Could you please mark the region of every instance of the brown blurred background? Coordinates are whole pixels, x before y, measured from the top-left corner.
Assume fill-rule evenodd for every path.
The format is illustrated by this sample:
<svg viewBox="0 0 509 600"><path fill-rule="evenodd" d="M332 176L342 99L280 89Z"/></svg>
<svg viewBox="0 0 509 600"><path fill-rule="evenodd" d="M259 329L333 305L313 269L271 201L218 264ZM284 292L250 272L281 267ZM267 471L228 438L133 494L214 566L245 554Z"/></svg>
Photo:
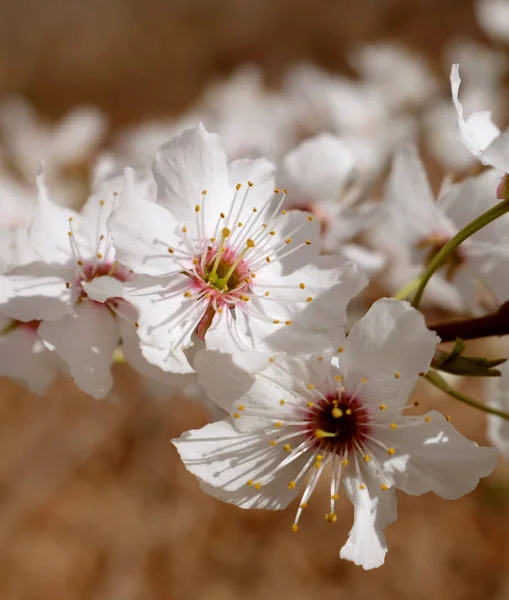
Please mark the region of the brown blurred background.
<svg viewBox="0 0 509 600"><path fill-rule="evenodd" d="M198 406L179 399L157 402L147 397L134 374L123 366L117 366L115 394L120 403L96 402L79 392L70 381L57 381L44 399L32 396L8 380L0 383L0 599L5 600L270 600L274 599L315 600L386 600L507 600L509 596L509 484L503 468L465 499L450 503L429 495L419 498L400 496L400 520L386 531L390 550L384 567L370 573L339 559L338 553L351 525L351 506L340 502L338 522L332 526L325 522L327 490L317 490L297 536L290 530L295 506L281 513L245 512L202 495L194 478L183 469L169 440L186 429L204 425L207 414ZM14 92L26 95L44 113L56 117L78 103L96 103L109 114L115 126L147 117L175 114L193 102L204 83L246 61L259 62L273 81L284 67L305 57L332 69L345 68L345 50L352 45L381 38L403 42L422 53L438 69L444 42L459 33L482 39L469 0L44 0L0 0L0 96ZM418 393L426 408L439 405L467 435L484 442L484 420L480 414L432 395L424 382Z"/></svg>

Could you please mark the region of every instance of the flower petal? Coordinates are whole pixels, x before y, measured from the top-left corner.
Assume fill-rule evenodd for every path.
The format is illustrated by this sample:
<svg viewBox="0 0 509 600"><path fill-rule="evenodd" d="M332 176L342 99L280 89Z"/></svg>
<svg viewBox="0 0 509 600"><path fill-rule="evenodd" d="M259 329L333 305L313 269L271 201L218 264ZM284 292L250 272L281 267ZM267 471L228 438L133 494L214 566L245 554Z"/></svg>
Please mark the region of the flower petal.
<svg viewBox="0 0 509 600"><path fill-rule="evenodd" d="M352 393L360 388L359 396L373 402L386 403L393 406L404 405L420 373L427 371L439 339L434 332L427 329L423 315L411 307L409 303L391 299L381 299L374 303L365 316L355 324L343 345L337 359L340 367L344 372L344 385L348 392Z"/></svg>
<svg viewBox="0 0 509 600"><path fill-rule="evenodd" d="M113 353L119 341L119 334L117 324L106 307L89 301L85 301L77 305L73 313L58 321L52 322L44 321L39 328L39 335L46 342L52 345L59 356L69 365L70 373L77 385L84 391L97 399L105 397L113 385L113 381L110 369Z"/></svg>
<svg viewBox="0 0 509 600"><path fill-rule="evenodd" d="M379 567L384 563L387 546L383 530L397 519L397 506L395 490L391 488L385 491L381 490L380 486L372 476L367 474L368 469L364 468L363 486L361 489L359 479L355 477L345 477L344 484L348 496L354 506L354 523L347 542L340 551L340 557L351 561L367 570Z"/></svg>
<svg viewBox="0 0 509 600"><path fill-rule="evenodd" d="M276 510L285 508L298 494L298 487L289 489L288 483L294 479L300 471L307 457L302 457L292 462L275 478L259 487L255 485L280 464L288 456L281 445L270 446L270 435L263 432L251 434L241 433L236 430L230 418L207 425L200 429L186 432L180 438L172 440L180 455L187 469L201 480L203 489L209 494L225 502L234 504L242 508L254 508ZM247 485L251 480L254 485Z"/></svg>
<svg viewBox="0 0 509 600"><path fill-rule="evenodd" d="M489 476L497 464L497 451L493 448L481 447L461 434L448 422L444 416L435 410L427 414L427 421L421 417L407 417L407 422L417 424L407 428L389 429L385 439L396 449L397 456L384 464L384 470L391 471L397 487L409 494L418 495L431 491L445 499L457 499L470 492L477 486L480 478Z"/></svg>
<svg viewBox="0 0 509 600"><path fill-rule="evenodd" d="M39 262L34 262L11 270L8 274L0 277L0 302L2 302L2 313L14 319L22 321L41 320L56 320L61 318L69 312L71 304L75 298L76 294L72 289L67 287L65 283L73 280L74 274L71 268L65 265L56 265Z"/></svg>
<svg viewBox="0 0 509 600"><path fill-rule="evenodd" d="M120 298L123 294L123 283L114 277L105 275L93 278L91 281L87 282L83 281L81 285L83 289L91 300L102 303L106 302L109 298Z"/></svg>

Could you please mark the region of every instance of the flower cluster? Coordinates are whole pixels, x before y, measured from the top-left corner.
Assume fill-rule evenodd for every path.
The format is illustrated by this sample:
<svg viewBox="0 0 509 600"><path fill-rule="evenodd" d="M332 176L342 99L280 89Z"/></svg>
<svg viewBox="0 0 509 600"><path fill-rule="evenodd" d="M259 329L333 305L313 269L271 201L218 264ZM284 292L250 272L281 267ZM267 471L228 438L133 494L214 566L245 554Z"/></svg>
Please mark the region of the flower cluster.
<svg viewBox="0 0 509 600"><path fill-rule="evenodd" d="M466 356L460 341L452 351L436 349L440 341L507 333L509 230L509 132L500 132L486 111L464 115L458 65L451 72L452 99L444 105L427 65L388 45L364 48L351 57L361 81L326 75L314 67L302 65L287 75L284 94L264 90L258 74L248 70L206 92L203 106L170 127L159 124L122 135L115 153L97 161L90 195L83 204L65 185L67 172L98 144L106 123L92 110L72 114L54 130L39 123L26 105L16 102L0 110L0 122L11 153L24 167L27 182L34 174L34 147L43 151L47 162L39 165L35 189L5 177L5 198L24 197L21 212L12 211L5 228L8 242L0 251L0 374L19 380L42 395L59 375L71 375L77 386L96 399L107 397L113 387L112 363L123 360L164 393L179 391L208 403L215 420L200 429L186 432L173 442L186 468L198 478L204 493L242 508L282 509L298 498L291 529L297 533L315 489L327 479L329 495L324 519L331 524L338 520L337 503L343 493L354 506L354 524L339 556L369 569L383 565L387 548L383 530L397 519L396 489L415 495L431 492L450 500L468 493L496 467L497 451L464 438L439 411L423 412L411 396L418 379L425 379L456 398L463 398L448 385L446 375L502 375L489 403L479 407L490 413L489 438L503 453L508 453L509 432L499 417L508 419L508 369L498 361ZM457 178L447 177L435 196L415 144L416 121L409 117L420 111L429 147L440 161L446 138L452 151L442 162L460 172ZM422 295L424 305L439 307L457 320L429 328L419 308ZM12 125L21 115L31 154L24 148ZM375 183L391 160L392 165L381 197L377 197ZM448 124L438 145L433 123L446 115ZM222 137L195 122L211 120ZM480 161L478 172L464 170ZM385 291L369 303L375 289Z"/></svg>

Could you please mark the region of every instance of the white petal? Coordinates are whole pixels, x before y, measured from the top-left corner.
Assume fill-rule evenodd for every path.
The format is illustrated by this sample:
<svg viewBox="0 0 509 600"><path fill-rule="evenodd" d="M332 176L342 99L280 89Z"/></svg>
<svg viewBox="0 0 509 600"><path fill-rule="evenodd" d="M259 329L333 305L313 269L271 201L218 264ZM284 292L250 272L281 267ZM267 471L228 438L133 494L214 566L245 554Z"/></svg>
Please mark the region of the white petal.
<svg viewBox="0 0 509 600"><path fill-rule="evenodd" d="M409 303L391 299L381 299L374 303L365 316L354 325L343 346L343 351L338 355L339 367L345 371L344 384L348 392L352 393L361 385L359 394L371 403L378 402L394 406L406 404L409 395L420 373L427 371L439 339L434 332L427 329L423 315L411 307ZM361 384L362 378L367 378L367 382Z"/></svg>
<svg viewBox="0 0 509 600"><path fill-rule="evenodd" d="M180 136L174 138L160 147L153 164L153 171L158 189L158 203L169 209L179 223L191 229L195 221L194 207L202 201L202 191L207 190L206 203L214 206L218 214L228 206L232 196L228 183L227 158L218 135L209 133L201 123L198 127L184 131Z"/></svg>
<svg viewBox="0 0 509 600"><path fill-rule="evenodd" d="M505 144L494 146L487 154L485 151L490 143L495 139L500 132L496 126L491 122L491 113L486 111L471 116L465 121L463 114L463 107L458 98L459 89L461 81L459 74L459 64L453 64L450 77L453 101L457 112L460 138L465 147L484 164L492 165L505 171L509 170L509 164L505 160Z"/></svg>
<svg viewBox="0 0 509 600"><path fill-rule="evenodd" d="M119 341L119 334L117 324L106 307L86 300L78 305L73 313L56 322L43 322L39 328L39 334L42 339L52 345L59 356L69 365L70 373L77 385L84 391L97 399L105 397L113 385L113 381L110 369L113 353Z"/></svg>
<svg viewBox="0 0 509 600"><path fill-rule="evenodd" d="M344 485L349 498L354 506L354 523L347 542L340 551L340 557L351 561L367 570L379 567L384 563L387 546L383 530L397 519L397 505L395 492L394 488L382 491L379 483L367 474L367 469L363 469L365 475L362 482L364 489L359 488L361 483L356 477L345 477Z"/></svg>
<svg viewBox="0 0 509 600"><path fill-rule="evenodd" d="M367 249L357 244L344 244L339 247L339 254L343 257L351 261L359 267L360 271L369 277L377 273L385 266L387 259L384 254Z"/></svg>
<svg viewBox="0 0 509 600"><path fill-rule="evenodd" d="M506 459L509 458L509 421L503 419L494 415L487 415L488 425L487 433L490 441ZM499 368L503 374L494 382L494 389L492 396L487 403L489 407L509 413L509 363L507 362Z"/></svg>
<svg viewBox="0 0 509 600"><path fill-rule="evenodd" d="M56 320L68 313L75 293L66 287L66 283L73 280L74 274L70 268L64 265L56 265L34 262L24 266L13 269L7 274L0 277L0 300L2 304L2 312L13 319L24 321L37 320Z"/></svg>
<svg viewBox="0 0 509 600"><path fill-rule="evenodd" d="M67 262L72 255L68 233L70 231L69 224L69 217L73 222L73 228L79 225L80 217L74 210L56 205L50 200L43 170L37 175L38 199L34 206L31 223L28 234L28 240L33 250L38 257L46 262L60 263Z"/></svg>
<svg viewBox="0 0 509 600"><path fill-rule="evenodd" d="M168 373L183 374L193 373L194 371L190 363L186 352L186 348L182 346L170 349L166 348L159 348L141 342L140 348L143 358L151 365Z"/></svg>
<svg viewBox="0 0 509 600"><path fill-rule="evenodd" d="M418 495L431 491L445 499L457 499L470 492L477 486L480 478L489 476L497 464L497 451L493 448L481 447L458 432L446 419L443 415L435 411L426 414L431 421L427 422L421 417L407 417L408 422L421 422L418 426L388 430L390 437L385 438L396 450L396 457L384 465L384 470L393 470L393 476L397 487L410 494Z"/></svg>
<svg viewBox="0 0 509 600"><path fill-rule="evenodd" d="M188 470L202 480L204 491L225 502L234 504L242 508L254 508L276 510L285 508L297 495L298 487L288 490L288 483L296 477L305 461L302 457L283 469L275 479L258 489L253 485L247 486L248 481L258 482L288 456L281 445L270 446L271 437L263 432L252 434L240 433L234 427L230 418L204 426L202 429L185 432L180 438L172 440Z"/></svg>
<svg viewBox="0 0 509 600"><path fill-rule="evenodd" d="M123 285L119 280L113 277L105 275L104 276L95 277L91 282L83 282L80 284L91 300L102 303L106 302L109 298L120 298L123 294Z"/></svg>
<svg viewBox="0 0 509 600"><path fill-rule="evenodd" d="M341 138L329 133L323 133L301 143L286 156L283 162L283 167L289 177L290 193L290 199L293 191L304 195L308 198L318 201L334 199L339 202L340 194L344 187L353 177L357 161L349 145Z"/></svg>
<svg viewBox="0 0 509 600"><path fill-rule="evenodd" d="M176 234L179 225L171 213L161 206L145 200L131 199L121 203L109 218L107 223L110 234L114 241L118 260L138 273L157 276L167 275L183 270L168 250L171 249L180 254L181 244L181 238Z"/></svg>
<svg viewBox="0 0 509 600"><path fill-rule="evenodd" d="M0 375L7 376L15 380L19 380L25 384L31 392L42 395L58 374L60 370L57 358L53 353L46 349L39 338L36 330L19 324L11 333L0 336Z"/></svg>

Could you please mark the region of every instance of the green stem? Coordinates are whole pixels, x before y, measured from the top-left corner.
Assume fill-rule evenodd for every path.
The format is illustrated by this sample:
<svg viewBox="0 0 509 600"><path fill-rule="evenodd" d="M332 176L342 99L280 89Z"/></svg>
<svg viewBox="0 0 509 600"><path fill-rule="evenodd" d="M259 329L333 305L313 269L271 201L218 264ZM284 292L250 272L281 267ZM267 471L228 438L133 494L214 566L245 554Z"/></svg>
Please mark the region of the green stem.
<svg viewBox="0 0 509 600"><path fill-rule="evenodd" d="M393 298L400 300L404 300L412 293L418 288L421 280L420 278L416 278L408 283L397 291Z"/></svg>
<svg viewBox="0 0 509 600"><path fill-rule="evenodd" d="M509 414L487 406L468 397L462 394L453 388L451 388L443 378L434 370L430 369L424 378L436 387L445 393L459 401L469 406L509 421Z"/></svg>
<svg viewBox="0 0 509 600"><path fill-rule="evenodd" d="M509 212L509 201L504 200L475 219L461 230L450 240L449 240L430 262L420 279L419 285L411 305L418 308L426 286L432 276L445 262L447 258L458 246L475 233L486 226L493 221Z"/></svg>

